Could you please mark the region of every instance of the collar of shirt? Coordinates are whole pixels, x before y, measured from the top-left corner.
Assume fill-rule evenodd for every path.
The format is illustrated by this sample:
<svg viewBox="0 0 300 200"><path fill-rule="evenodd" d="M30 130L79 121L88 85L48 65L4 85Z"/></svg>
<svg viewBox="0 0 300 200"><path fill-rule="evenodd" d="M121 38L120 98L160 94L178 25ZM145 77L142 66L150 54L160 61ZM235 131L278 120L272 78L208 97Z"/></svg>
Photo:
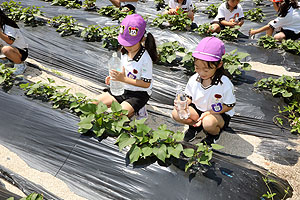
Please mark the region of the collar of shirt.
<svg viewBox="0 0 300 200"><path fill-rule="evenodd" d="M127 61L134 61L138 62L141 58L145 51L145 46L144 48L141 44L141 47L138 52L137 52L133 58L134 59L130 59Z"/></svg>
<svg viewBox="0 0 300 200"><path fill-rule="evenodd" d="M229 11L230 8L227 0L226 5L226 7ZM233 8L236 9L237 9L238 5L237 5Z"/></svg>

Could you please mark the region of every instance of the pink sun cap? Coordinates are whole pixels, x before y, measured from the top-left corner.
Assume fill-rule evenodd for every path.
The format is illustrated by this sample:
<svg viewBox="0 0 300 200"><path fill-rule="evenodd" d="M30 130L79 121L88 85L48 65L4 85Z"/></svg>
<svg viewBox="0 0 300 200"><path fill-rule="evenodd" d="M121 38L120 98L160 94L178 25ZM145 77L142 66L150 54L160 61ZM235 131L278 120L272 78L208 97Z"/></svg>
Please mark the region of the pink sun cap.
<svg viewBox="0 0 300 200"><path fill-rule="evenodd" d="M206 61L218 61L222 59L222 57L225 53L225 47L223 42L219 39L215 37L206 37L201 40L192 55L192 56L198 59Z"/></svg>
<svg viewBox="0 0 300 200"><path fill-rule="evenodd" d="M136 44L141 40L144 35L146 27L146 23L142 16L141 16L137 14L133 14L131 15L127 15L123 20L120 25L120 32L118 38L118 42L123 46L132 46Z"/></svg>

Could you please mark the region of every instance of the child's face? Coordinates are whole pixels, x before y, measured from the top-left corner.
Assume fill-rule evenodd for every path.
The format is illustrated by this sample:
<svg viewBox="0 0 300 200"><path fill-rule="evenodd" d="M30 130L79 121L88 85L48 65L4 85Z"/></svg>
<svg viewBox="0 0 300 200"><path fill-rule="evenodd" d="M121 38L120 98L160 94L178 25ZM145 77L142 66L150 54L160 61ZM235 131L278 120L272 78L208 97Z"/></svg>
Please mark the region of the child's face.
<svg viewBox="0 0 300 200"><path fill-rule="evenodd" d="M233 8L237 6L240 2L240 0L228 0L228 3L231 8Z"/></svg>
<svg viewBox="0 0 300 200"><path fill-rule="evenodd" d="M131 53L132 52L137 52L139 49L141 44L139 41L138 43L132 46L123 46L127 51Z"/></svg>
<svg viewBox="0 0 300 200"><path fill-rule="evenodd" d="M211 79L209 78L213 77L216 72L217 68L217 66L213 66L212 64L210 65L214 68L210 68L207 61L199 60L200 59L195 59L194 65L195 67L195 71L200 75L201 79L205 80L207 79Z"/></svg>
<svg viewBox="0 0 300 200"><path fill-rule="evenodd" d="M180 3L184 2L182 1L184 0L175 0L175 2Z"/></svg>

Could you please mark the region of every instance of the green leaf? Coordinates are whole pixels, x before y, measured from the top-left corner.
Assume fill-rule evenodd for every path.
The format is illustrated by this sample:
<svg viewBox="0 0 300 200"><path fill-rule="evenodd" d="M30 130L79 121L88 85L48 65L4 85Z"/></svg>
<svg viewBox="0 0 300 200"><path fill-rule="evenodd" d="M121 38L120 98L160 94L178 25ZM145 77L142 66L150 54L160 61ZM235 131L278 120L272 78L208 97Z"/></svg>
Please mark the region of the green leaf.
<svg viewBox="0 0 300 200"><path fill-rule="evenodd" d="M161 130L160 130L153 131L153 134L156 134L159 138L163 139L167 139L169 135L169 131Z"/></svg>
<svg viewBox="0 0 300 200"><path fill-rule="evenodd" d="M185 172L187 172L187 170L194 164L192 162L188 162L185 166Z"/></svg>
<svg viewBox="0 0 300 200"><path fill-rule="evenodd" d="M250 54L243 52L239 52L237 53L238 59L242 60L240 59L242 59L250 55Z"/></svg>
<svg viewBox="0 0 300 200"><path fill-rule="evenodd" d="M81 108L79 108L81 112L85 114L89 114L91 113L95 114L96 112L97 105L96 104L88 103L86 104L85 104L81 106L79 107Z"/></svg>
<svg viewBox="0 0 300 200"><path fill-rule="evenodd" d="M119 102L113 101L111 105L111 108L112 112L118 112L122 110L122 106L118 103Z"/></svg>
<svg viewBox="0 0 300 200"><path fill-rule="evenodd" d="M167 61L168 63L172 63L172 61L176 59L176 54L172 54L172 55L167 56Z"/></svg>
<svg viewBox="0 0 300 200"><path fill-rule="evenodd" d="M85 129L91 129L93 127L92 122L95 118L95 116L91 114L91 115L81 117L81 120L78 124L79 127Z"/></svg>
<svg viewBox="0 0 300 200"><path fill-rule="evenodd" d="M290 97L294 94L293 93L286 91L285 90L282 94L283 97L288 98L286 97Z"/></svg>
<svg viewBox="0 0 300 200"><path fill-rule="evenodd" d="M118 141L119 150L121 151L124 147L134 144L136 142L136 138L130 137L131 136L126 133L122 133L119 137L117 141Z"/></svg>
<svg viewBox="0 0 300 200"><path fill-rule="evenodd" d="M175 147L175 148L171 146L168 146L168 154L174 156L175 158L179 158L180 156L180 154L183 150L183 148L181 144L177 144Z"/></svg>
<svg viewBox="0 0 300 200"><path fill-rule="evenodd" d="M178 131L177 132L173 134L173 138L177 141L182 141L184 137L184 134L182 132Z"/></svg>
<svg viewBox="0 0 300 200"><path fill-rule="evenodd" d="M167 154L166 152L167 148L165 144L163 144L159 147L154 147L153 150L153 154L157 156L157 158L164 162L165 162L165 159Z"/></svg>
<svg viewBox="0 0 300 200"><path fill-rule="evenodd" d="M216 150L218 150L224 148L223 146L216 144L211 144L212 148Z"/></svg>
<svg viewBox="0 0 300 200"><path fill-rule="evenodd" d="M100 101L97 106L96 109L96 114L100 114L105 112L106 110L107 112L107 108L108 109L106 105Z"/></svg>
<svg viewBox="0 0 300 200"><path fill-rule="evenodd" d="M148 126L144 124L137 124L136 128L137 126L137 133L149 133L151 130L152 129Z"/></svg>
<svg viewBox="0 0 300 200"><path fill-rule="evenodd" d="M129 153L130 164L131 163L132 163L138 160L142 152L140 148L136 145L133 145L130 150Z"/></svg>
<svg viewBox="0 0 300 200"><path fill-rule="evenodd" d="M188 148L187 148L183 150L183 153L185 156L190 158L191 157L194 155L194 149Z"/></svg>
<svg viewBox="0 0 300 200"><path fill-rule="evenodd" d="M151 155L153 151L153 149L152 148L148 146L144 146L143 148L142 146L142 152L145 157L147 157Z"/></svg>

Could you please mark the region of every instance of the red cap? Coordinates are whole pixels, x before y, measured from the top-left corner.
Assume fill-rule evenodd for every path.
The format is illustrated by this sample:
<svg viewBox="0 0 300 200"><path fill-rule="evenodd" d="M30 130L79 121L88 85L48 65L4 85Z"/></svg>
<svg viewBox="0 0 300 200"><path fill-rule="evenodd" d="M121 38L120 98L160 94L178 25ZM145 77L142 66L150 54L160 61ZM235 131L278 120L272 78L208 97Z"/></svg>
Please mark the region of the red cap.
<svg viewBox="0 0 300 200"><path fill-rule="evenodd" d="M272 0L272 2L276 3L283 2L285 0Z"/></svg>

